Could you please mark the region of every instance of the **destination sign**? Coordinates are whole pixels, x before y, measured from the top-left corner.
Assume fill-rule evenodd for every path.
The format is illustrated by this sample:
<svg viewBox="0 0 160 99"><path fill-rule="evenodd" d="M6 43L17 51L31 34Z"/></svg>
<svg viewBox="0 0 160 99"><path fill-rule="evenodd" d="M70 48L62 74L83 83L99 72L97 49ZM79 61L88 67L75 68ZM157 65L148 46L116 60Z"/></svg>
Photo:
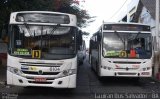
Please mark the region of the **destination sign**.
<svg viewBox="0 0 160 99"><path fill-rule="evenodd" d="M16 49L14 49L13 54L16 55L22 55L27 56L31 55L31 50L30 49L18 48Z"/></svg>
<svg viewBox="0 0 160 99"><path fill-rule="evenodd" d="M150 26L144 25L130 24L104 24L103 29L104 30L109 30L122 31L150 31Z"/></svg>
<svg viewBox="0 0 160 99"><path fill-rule="evenodd" d="M70 23L70 19L68 15L60 14L46 13L18 13L16 17L16 21L18 22L22 22L35 23L48 23L63 24L69 24Z"/></svg>

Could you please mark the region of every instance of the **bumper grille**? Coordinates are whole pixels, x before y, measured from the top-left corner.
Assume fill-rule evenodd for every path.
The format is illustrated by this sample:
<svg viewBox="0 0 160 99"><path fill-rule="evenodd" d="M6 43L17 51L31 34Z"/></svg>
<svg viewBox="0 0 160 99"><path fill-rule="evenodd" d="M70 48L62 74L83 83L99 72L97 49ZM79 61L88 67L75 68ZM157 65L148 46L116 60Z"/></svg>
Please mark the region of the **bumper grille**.
<svg viewBox="0 0 160 99"><path fill-rule="evenodd" d="M138 70L140 68L114 68L117 70L128 70L126 71L131 70Z"/></svg>
<svg viewBox="0 0 160 99"><path fill-rule="evenodd" d="M113 61L113 63L124 64L141 64L141 62L132 62L120 61Z"/></svg>
<svg viewBox="0 0 160 99"><path fill-rule="evenodd" d="M52 78L46 77L46 80L55 80L55 78ZM25 77L30 80L34 80L34 77Z"/></svg>
<svg viewBox="0 0 160 99"><path fill-rule="evenodd" d="M136 75L138 73L125 73L119 72L118 75Z"/></svg>
<svg viewBox="0 0 160 99"><path fill-rule="evenodd" d="M20 62L21 65L26 66L33 66L46 67L59 67L64 64L62 63L40 63L26 62Z"/></svg>
<svg viewBox="0 0 160 99"><path fill-rule="evenodd" d="M52 84L54 82L40 82L32 81L28 81L29 83L40 84Z"/></svg>
<svg viewBox="0 0 160 99"><path fill-rule="evenodd" d="M21 71L25 74L38 75L57 75L61 72L44 72L41 74L37 73L39 72L31 71Z"/></svg>

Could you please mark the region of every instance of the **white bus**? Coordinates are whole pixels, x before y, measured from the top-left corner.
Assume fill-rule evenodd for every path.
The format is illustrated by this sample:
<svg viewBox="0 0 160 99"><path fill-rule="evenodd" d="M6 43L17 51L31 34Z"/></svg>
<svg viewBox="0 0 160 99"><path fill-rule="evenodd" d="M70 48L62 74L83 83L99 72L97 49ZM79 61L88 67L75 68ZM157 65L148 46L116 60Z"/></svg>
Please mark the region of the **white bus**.
<svg viewBox="0 0 160 99"><path fill-rule="evenodd" d="M15 12L11 13L9 27L9 47L8 51L7 72L7 84L11 85L28 87L27 86L55 87L56 88L76 88L77 65L77 55L78 49L82 40L80 39L81 35L78 33L79 31L77 27L77 19L75 15L64 13L44 11L23 11L21 12Z"/></svg>
<svg viewBox="0 0 160 99"><path fill-rule="evenodd" d="M95 70L99 77L100 76L106 76L127 77L134 77L138 78L143 77L151 77L152 75L152 60L153 56L152 43L152 36L150 28L151 27L146 25L135 23L103 23L99 30L94 34L93 35L90 40L90 47L89 58L92 69Z"/></svg>

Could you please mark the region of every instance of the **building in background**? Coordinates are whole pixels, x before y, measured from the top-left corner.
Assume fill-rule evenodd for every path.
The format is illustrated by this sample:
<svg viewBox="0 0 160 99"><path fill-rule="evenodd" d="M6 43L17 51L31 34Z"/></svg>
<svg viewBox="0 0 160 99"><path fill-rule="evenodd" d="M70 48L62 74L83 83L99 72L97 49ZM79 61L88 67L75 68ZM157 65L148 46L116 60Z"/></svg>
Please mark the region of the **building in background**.
<svg viewBox="0 0 160 99"><path fill-rule="evenodd" d="M120 20L118 21L123 22L127 22L131 21L134 15L138 8L139 2L139 0L132 0L128 5L126 9L126 14L124 13L123 12L123 17L118 19ZM119 11L121 12L123 11ZM131 18L130 19L130 17L131 17ZM121 14L122 14L122 13L121 13Z"/></svg>
<svg viewBox="0 0 160 99"><path fill-rule="evenodd" d="M156 52L157 50L157 43L158 41L156 37L156 31L155 27L156 23L155 18L156 9L155 11L156 4L156 0L132 0L128 6L128 10L126 15L123 18L119 19L119 21L124 22L133 22L146 24L151 26L152 33L154 42L153 45L154 43L154 48Z"/></svg>
<svg viewBox="0 0 160 99"><path fill-rule="evenodd" d="M156 16L156 0L132 0L128 6L128 10L126 16L120 19L119 20L119 21L124 22L133 22L146 24L151 26L152 36L153 36L152 39L153 37L154 51L157 52L158 52L158 50L157 46L159 42L158 41L159 38L158 37L156 33L156 21L155 16L156 18L155 14ZM157 62L158 64L157 63L158 67L157 69L153 69L155 70L154 72L156 75L156 71L157 73L159 69L160 71L159 60L160 59L156 58L154 60L155 65L154 63L155 66ZM154 54L157 55L159 54Z"/></svg>

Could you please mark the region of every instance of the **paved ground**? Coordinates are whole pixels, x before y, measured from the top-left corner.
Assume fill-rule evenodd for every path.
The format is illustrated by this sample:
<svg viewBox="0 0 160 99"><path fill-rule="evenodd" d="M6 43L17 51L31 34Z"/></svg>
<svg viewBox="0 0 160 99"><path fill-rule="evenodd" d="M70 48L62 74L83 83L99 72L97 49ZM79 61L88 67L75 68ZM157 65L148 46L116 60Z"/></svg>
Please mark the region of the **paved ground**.
<svg viewBox="0 0 160 99"><path fill-rule="evenodd" d="M64 89L44 88L31 88L13 87L9 87L2 84L0 84L0 98L5 99L12 99L10 98L5 98L8 96L12 97L10 96L17 97L13 99L116 99L122 99L126 98L131 99L160 99L160 83L155 81L151 79L140 79L140 81L138 83L135 79L127 78L108 78L98 79L98 78L95 73L91 70L90 66L86 60L85 60L83 65L79 66L78 76L77 83L77 88L72 90ZM0 82L5 81L5 72L1 72L2 70L1 68L0 71Z"/></svg>

